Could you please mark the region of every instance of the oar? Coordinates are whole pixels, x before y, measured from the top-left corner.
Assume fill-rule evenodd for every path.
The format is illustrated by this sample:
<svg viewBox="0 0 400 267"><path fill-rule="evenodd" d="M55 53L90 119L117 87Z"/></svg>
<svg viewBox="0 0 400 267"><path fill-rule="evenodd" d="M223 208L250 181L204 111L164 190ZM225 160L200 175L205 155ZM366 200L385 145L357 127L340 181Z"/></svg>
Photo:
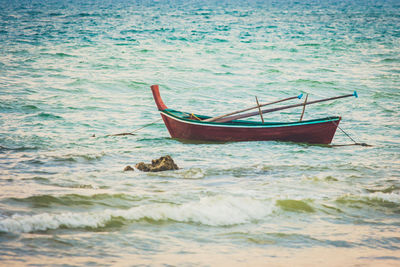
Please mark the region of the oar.
<svg viewBox="0 0 400 267"><path fill-rule="evenodd" d="M299 121L302 121L305 111L306 103L308 99L308 94L306 94L306 95L303 105L304 103L303 107L300 119Z"/></svg>
<svg viewBox="0 0 400 267"><path fill-rule="evenodd" d="M298 98L299 99L301 99L303 95L304 94L300 94L300 95L283 99L272 102L259 105L248 108L241 110L236 111L222 115L207 119L203 120L205 122L211 122L216 121L222 118L250 110L253 109L269 105L286 101ZM259 114L258 112L257 114Z"/></svg>
<svg viewBox="0 0 400 267"><path fill-rule="evenodd" d="M262 121L263 124L264 122L264 121L263 117L259 103L257 96L255 96L256 102L258 106L259 113Z"/></svg>
<svg viewBox="0 0 400 267"><path fill-rule="evenodd" d="M327 101L334 100L347 97L354 96L357 98L358 96L356 91L353 92L355 93L346 95L334 97L323 99L312 101L305 103L291 105L279 107L271 109L263 110L262 113L268 113L277 111L296 107L313 104L322 102ZM252 113L247 113L234 116L227 117L214 121L217 122L228 122L234 120L245 118L257 115L260 113L258 112L250 112Z"/></svg>

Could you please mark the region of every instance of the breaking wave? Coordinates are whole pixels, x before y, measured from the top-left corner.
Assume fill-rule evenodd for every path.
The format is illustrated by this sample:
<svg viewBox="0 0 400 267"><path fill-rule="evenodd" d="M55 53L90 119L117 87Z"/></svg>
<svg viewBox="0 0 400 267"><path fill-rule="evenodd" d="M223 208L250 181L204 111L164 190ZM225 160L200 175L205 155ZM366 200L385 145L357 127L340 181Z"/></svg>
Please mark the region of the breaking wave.
<svg viewBox="0 0 400 267"><path fill-rule="evenodd" d="M105 227L109 224L116 220L131 221L147 220L150 222L172 221L186 223L196 223L211 226L228 226L247 223L264 218L274 212L275 206L272 201L258 200L245 197L217 196L201 198L200 200L179 205L174 204L160 203L150 204L131 208L127 210L117 209L109 209L101 211L85 212L44 213L33 215L25 215L15 214L10 217L0 220L0 232L32 232L63 228L75 229L76 228L86 228L93 229Z"/></svg>
<svg viewBox="0 0 400 267"><path fill-rule="evenodd" d="M400 204L400 194L394 193L390 193L376 192L371 194L365 195L363 195L363 198L370 199L368 200L374 201L389 202L393 203Z"/></svg>

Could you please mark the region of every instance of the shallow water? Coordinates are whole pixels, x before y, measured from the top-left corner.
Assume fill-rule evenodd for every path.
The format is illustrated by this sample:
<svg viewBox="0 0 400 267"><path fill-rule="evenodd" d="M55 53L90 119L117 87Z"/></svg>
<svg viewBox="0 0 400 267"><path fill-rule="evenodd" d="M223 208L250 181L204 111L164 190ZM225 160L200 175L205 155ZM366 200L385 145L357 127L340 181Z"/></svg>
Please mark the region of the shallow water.
<svg viewBox="0 0 400 267"><path fill-rule="evenodd" d="M0 8L0 265L122 266L143 265L207 266L223 265L228 266L292 265L307 266L399 265L400 232L400 161L399 156L400 116L400 5L395 1L337 1L300 3L288 1L247 2L231 1L217 2L176 1L170 2L92 1L2 1ZM159 84L164 101L170 108L202 114L215 115L254 105L256 94L262 103L307 92L310 100L351 93L356 89L360 97L307 106L305 120L336 115L342 116L341 127L358 142L369 143L372 147L334 147L278 142L201 143L172 140L161 121L130 136L105 136L137 129L160 118L150 91L151 84ZM123 172L124 166L150 160L170 154L181 169L161 173ZM264 116L268 121L288 121L299 120L300 108ZM338 130L333 140L333 144L350 144L351 140Z"/></svg>

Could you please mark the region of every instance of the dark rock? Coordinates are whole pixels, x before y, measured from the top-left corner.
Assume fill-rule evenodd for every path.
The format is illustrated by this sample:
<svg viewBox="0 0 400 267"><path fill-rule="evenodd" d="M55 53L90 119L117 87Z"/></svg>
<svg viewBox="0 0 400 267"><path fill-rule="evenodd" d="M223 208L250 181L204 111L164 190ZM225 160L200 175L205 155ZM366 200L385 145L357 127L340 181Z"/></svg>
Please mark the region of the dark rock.
<svg viewBox="0 0 400 267"><path fill-rule="evenodd" d="M146 172L154 172L170 170L179 170L178 166L174 163L173 159L168 155L167 156L161 157L158 159L152 160L152 164L146 164L143 162L138 163L135 167L140 170Z"/></svg>
<svg viewBox="0 0 400 267"><path fill-rule="evenodd" d="M127 165L124 169L124 171L134 171L134 167L133 169L132 167L128 165L128 167Z"/></svg>
<svg viewBox="0 0 400 267"><path fill-rule="evenodd" d="M137 164L136 165L135 167L139 170L146 172L149 172L150 170L151 164L146 164L143 162L141 162Z"/></svg>

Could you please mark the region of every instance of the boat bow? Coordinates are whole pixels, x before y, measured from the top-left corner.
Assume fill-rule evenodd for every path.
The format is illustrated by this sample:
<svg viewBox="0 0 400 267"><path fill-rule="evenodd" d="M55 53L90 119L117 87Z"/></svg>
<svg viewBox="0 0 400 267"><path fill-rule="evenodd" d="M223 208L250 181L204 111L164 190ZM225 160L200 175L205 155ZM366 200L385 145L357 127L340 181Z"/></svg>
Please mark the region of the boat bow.
<svg viewBox="0 0 400 267"><path fill-rule="evenodd" d="M155 101L157 106L158 110L161 110L160 111L168 109L166 105L164 103L160 95L159 88L159 86L157 85L152 85L151 88L153 95Z"/></svg>

